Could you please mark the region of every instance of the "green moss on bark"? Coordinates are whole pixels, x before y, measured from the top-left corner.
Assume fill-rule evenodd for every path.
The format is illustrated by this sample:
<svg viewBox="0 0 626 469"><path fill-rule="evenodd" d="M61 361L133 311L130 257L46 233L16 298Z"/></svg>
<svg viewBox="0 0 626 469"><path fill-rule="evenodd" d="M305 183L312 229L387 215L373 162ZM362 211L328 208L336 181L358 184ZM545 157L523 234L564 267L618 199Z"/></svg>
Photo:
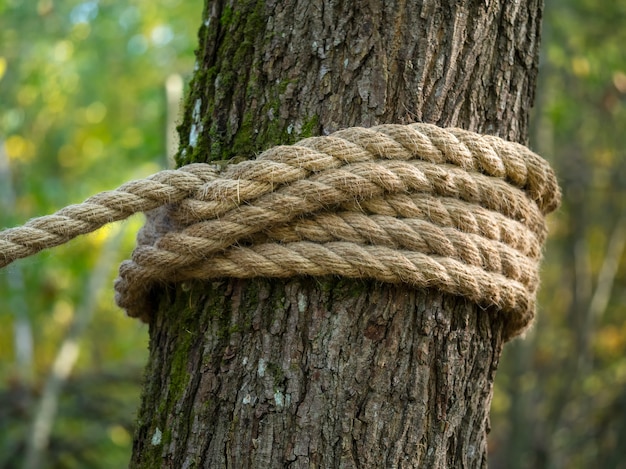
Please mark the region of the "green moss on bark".
<svg viewBox="0 0 626 469"><path fill-rule="evenodd" d="M236 10L227 5L219 15L219 21L208 22L206 18L200 33L200 48L198 54L198 67L194 74L185 103L185 119L178 128L181 144L176 159L178 166L199 162L236 162L251 158L276 144L292 144L303 138L318 135L321 127L319 116L313 115L293 122L280 113L287 103L288 87L298 82L297 78L286 78L278 82L269 82L265 76L258 51L272 36L267 31L265 3L249 1L238 4ZM213 55L206 53L210 38L220 37L218 53Z"/></svg>

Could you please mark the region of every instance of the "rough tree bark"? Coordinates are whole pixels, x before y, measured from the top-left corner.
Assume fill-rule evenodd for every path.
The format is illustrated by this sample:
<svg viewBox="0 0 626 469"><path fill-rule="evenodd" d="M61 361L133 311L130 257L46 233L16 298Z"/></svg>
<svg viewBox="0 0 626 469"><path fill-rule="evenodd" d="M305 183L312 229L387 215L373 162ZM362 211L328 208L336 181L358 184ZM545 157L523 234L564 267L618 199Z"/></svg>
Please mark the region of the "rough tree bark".
<svg viewBox="0 0 626 469"><path fill-rule="evenodd" d="M264 279L193 282L164 288L150 324L150 356L134 445L131 467L211 468L280 467L366 468L421 467L486 467L488 415L494 377L502 347L503 317L456 297L429 290L417 290L375 282L332 278L295 278L287 280ZM179 164L247 158L272 145L352 126L421 121L460 127L525 143L535 86L542 0L404 0L382 1L286 0L280 1L206 0L195 70L180 131Z"/></svg>

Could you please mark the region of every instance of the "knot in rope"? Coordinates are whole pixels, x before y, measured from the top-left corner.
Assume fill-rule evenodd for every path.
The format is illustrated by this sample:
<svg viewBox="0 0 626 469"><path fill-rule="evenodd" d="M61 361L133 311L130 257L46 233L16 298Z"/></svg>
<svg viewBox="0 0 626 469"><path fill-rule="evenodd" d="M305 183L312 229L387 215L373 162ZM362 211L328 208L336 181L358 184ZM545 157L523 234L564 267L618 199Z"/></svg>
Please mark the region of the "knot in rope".
<svg viewBox="0 0 626 469"><path fill-rule="evenodd" d="M147 320L152 312L151 290L162 283L196 279L340 275L352 278L370 278L422 288L434 288L470 299L484 307L493 307L507 314L507 337L520 334L534 318L539 266L546 229L544 216L559 206L560 192L554 172L544 160L522 145L458 129L443 129L426 123L345 129L325 137L311 137L291 146L275 146L255 158L220 170L206 164L195 164L171 171L163 171L143 180L130 182L113 191L102 193L47 217L32 220L24 226L0 232L0 267L44 248L64 243L72 238L139 211L147 211L147 222L140 232L132 258L122 263L115 285L117 303L131 316Z"/></svg>

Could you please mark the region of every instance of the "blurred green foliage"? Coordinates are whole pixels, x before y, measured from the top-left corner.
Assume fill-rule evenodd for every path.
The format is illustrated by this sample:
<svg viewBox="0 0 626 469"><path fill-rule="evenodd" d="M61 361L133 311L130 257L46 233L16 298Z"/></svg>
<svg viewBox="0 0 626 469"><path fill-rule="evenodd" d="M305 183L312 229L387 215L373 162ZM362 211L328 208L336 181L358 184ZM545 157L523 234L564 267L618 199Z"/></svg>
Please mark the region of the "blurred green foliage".
<svg viewBox="0 0 626 469"><path fill-rule="evenodd" d="M505 348L496 382L492 411L490 450L492 468L626 468L626 274L624 246L626 242L626 32L626 1L600 2L589 0L552 0L546 2L538 94L533 119L532 146L555 166L564 194L562 208L549 218L550 236L542 271L542 284L537 322L525 340L518 340Z"/></svg>
<svg viewBox="0 0 626 469"><path fill-rule="evenodd" d="M0 227L8 227L79 201L101 190L111 189L130 179L149 175L166 165L166 107L165 84L169 74L191 75L202 3L179 0L37 0L0 0L0 152L10 168L0 178ZM147 327L125 316L114 304L111 285L119 262L131 252L142 217L137 215L128 223L104 229L52 251L21 261L0 272L0 467L21 467L32 423L61 345L69 340L80 319L86 324L78 334L80 353L58 401L44 467L127 467L132 441L132 427L138 402L143 367L147 358ZM91 292L88 286L95 268L104 262L111 266L93 307L82 308ZM120 230L125 230L117 245L106 247L106 240Z"/></svg>
<svg viewBox="0 0 626 469"><path fill-rule="evenodd" d="M538 321L526 338L506 346L495 387L490 440L491 468L626 468L626 270L624 266L626 232L626 1L550 0L546 6L539 87L533 121L532 146L555 165L564 190L564 207L550 219L551 237L543 269ZM0 0L0 149L10 164L10 185L0 180L0 226L11 226L150 173L165 165L165 81L171 73L191 74L201 3L178 0L140 0L40 1ZM59 398L43 468L126 467L130 452L133 420L139 396L141 371L146 359L147 329L136 321L126 319L114 305L110 287L97 294L94 307L85 307L94 270L105 262L114 265L131 251L141 216L127 224L103 230L0 270L0 467L19 467L27 452L32 422L61 345L76 336L81 352ZM118 230L125 230L117 246L107 242ZM106 274L109 283L115 275L114 268ZM77 328L81 316L85 327Z"/></svg>

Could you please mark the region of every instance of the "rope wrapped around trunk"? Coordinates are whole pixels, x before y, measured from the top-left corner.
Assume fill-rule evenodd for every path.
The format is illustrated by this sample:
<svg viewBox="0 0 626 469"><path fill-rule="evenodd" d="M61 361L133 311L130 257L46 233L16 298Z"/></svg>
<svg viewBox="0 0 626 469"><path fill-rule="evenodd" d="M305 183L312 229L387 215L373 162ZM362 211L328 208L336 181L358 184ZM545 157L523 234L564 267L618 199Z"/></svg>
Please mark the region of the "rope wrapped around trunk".
<svg viewBox="0 0 626 469"><path fill-rule="evenodd" d="M123 261L115 286L117 303L131 316L147 320L152 312L151 290L163 283L196 279L340 275L352 278L370 278L422 288L434 288L470 299L484 307L492 307L507 314L507 337L513 337L527 328L534 315L542 246L546 236L545 215L558 207L561 195L554 172L543 159L520 144L459 129L443 129L428 123L345 129L325 137L311 137L291 146L276 146L253 159L219 169L210 164L195 164L159 173L87 199L83 204L66 207L53 215L32 220L24 226L0 232L0 267L45 248L58 245L112 221L123 219L138 211L147 212L147 222L140 232L131 260Z"/></svg>

